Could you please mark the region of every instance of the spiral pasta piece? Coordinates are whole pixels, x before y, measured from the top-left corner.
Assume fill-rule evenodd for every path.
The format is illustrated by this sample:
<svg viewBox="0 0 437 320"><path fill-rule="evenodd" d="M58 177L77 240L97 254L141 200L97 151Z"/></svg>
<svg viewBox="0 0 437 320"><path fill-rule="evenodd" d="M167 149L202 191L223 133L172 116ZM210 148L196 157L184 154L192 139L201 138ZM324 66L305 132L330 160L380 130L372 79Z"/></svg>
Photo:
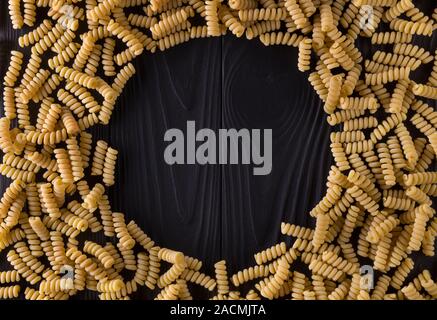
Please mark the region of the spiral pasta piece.
<svg viewBox="0 0 437 320"><path fill-rule="evenodd" d="M103 195L105 190L104 186L99 183L97 183L90 191L85 197L82 204L83 207L91 212L95 211L97 209L99 200L100 200Z"/></svg>
<svg viewBox="0 0 437 320"><path fill-rule="evenodd" d="M414 262L409 257L402 262L396 270L391 279L390 284L392 287L398 290L402 288L404 282L407 277L412 270L414 266Z"/></svg>
<svg viewBox="0 0 437 320"><path fill-rule="evenodd" d="M217 288L219 294L225 295L229 293L229 288L227 272L226 267L226 262L223 260L218 262L214 265L215 269L216 276Z"/></svg>
<svg viewBox="0 0 437 320"><path fill-rule="evenodd" d="M393 216L390 216L385 219L378 225L374 225L372 224L367 234L366 240L367 239L370 243L374 243L376 244L390 232L400 223L399 219L398 219Z"/></svg>
<svg viewBox="0 0 437 320"><path fill-rule="evenodd" d="M314 231L311 229L283 222L281 224L281 232L282 234L298 238L307 239L309 240L313 237Z"/></svg>
<svg viewBox="0 0 437 320"><path fill-rule="evenodd" d="M419 251L420 247L425 235L426 225L430 217L433 212L431 208L428 204L424 204L419 206L415 210L415 219L411 236L408 246L407 250L414 251Z"/></svg>
<svg viewBox="0 0 437 320"><path fill-rule="evenodd" d="M401 0L395 5L389 9L384 13L384 19L388 21L391 21L410 9L414 8L414 3L410 0Z"/></svg>
<svg viewBox="0 0 437 320"><path fill-rule="evenodd" d="M115 292L123 290L125 287L125 285L122 280L118 279L113 279L115 280L107 280L99 281L97 284L97 288L96 286L97 291L102 292Z"/></svg>
<svg viewBox="0 0 437 320"><path fill-rule="evenodd" d="M20 291L20 286L18 285L14 285L16 286L0 287L0 299L11 299L18 298Z"/></svg>
<svg viewBox="0 0 437 320"><path fill-rule="evenodd" d="M341 66L344 69L348 71L352 69L353 68L355 64L354 62L349 56L342 46L338 41L335 41L329 50L332 55L338 62Z"/></svg>
<svg viewBox="0 0 437 320"><path fill-rule="evenodd" d="M418 291L415 287L413 283L410 283L409 285L402 288L401 291L405 296L408 300L425 300L425 299Z"/></svg>
<svg viewBox="0 0 437 320"><path fill-rule="evenodd" d="M286 14L286 10L282 8L263 8L259 9L249 9L241 10L237 13L239 17L242 22L257 20L281 20L285 18ZM291 1L295 1L293 0L288 0Z"/></svg>
<svg viewBox="0 0 437 320"><path fill-rule="evenodd" d="M71 138L66 140L67 149L71 164L74 181L78 181L84 177L84 169L82 161L82 155L78 144L76 138Z"/></svg>
<svg viewBox="0 0 437 320"><path fill-rule="evenodd" d="M318 217L320 215L327 213L330 209L332 207L338 202L342 194L342 190L340 186L335 185L327 189L326 195L313 209L310 213L310 215L314 217Z"/></svg>
<svg viewBox="0 0 437 320"><path fill-rule="evenodd" d="M371 180L365 175L363 175L358 172L354 170L351 170L348 175L347 180L353 184L363 189L375 202L379 202L381 195L372 180Z"/></svg>
<svg viewBox="0 0 437 320"><path fill-rule="evenodd" d="M233 16L226 6L221 6L219 9L218 15L220 19L224 24L235 36L240 37L244 34L245 30L244 26L238 19Z"/></svg>
<svg viewBox="0 0 437 320"><path fill-rule="evenodd" d="M85 87L89 89L96 89L98 85L99 81L94 77L90 77L90 76L86 74L68 67L67 67L60 66L55 69L58 74L63 78Z"/></svg>
<svg viewBox="0 0 437 320"><path fill-rule="evenodd" d="M119 0L105 0L103 1L102 1L96 6L91 10L87 10L87 18L92 20L97 21L100 19L105 19L105 17L109 15L112 9L113 9L117 6L123 1Z"/></svg>
<svg viewBox="0 0 437 320"><path fill-rule="evenodd" d="M18 282L20 281L20 277L19 273L15 270L11 270L9 271L1 271L0 274L0 284L4 284L9 283Z"/></svg>
<svg viewBox="0 0 437 320"><path fill-rule="evenodd" d="M281 258L278 262L278 267L276 272L273 278L269 281L265 285L260 292L262 296L269 299L273 299L274 295L279 291L279 289L284 283L288 278L289 274L289 264L285 258Z"/></svg>
<svg viewBox="0 0 437 320"><path fill-rule="evenodd" d="M95 256L100 262L104 267L106 269L107 269L111 268L114 264L115 263L114 259L103 247L96 243L89 241L85 241L84 248L83 247L84 252ZM107 290L102 290L105 291L109 291Z"/></svg>
<svg viewBox="0 0 437 320"><path fill-rule="evenodd" d="M8 253L7 255L7 259L8 261L19 274L28 282L33 285L41 281L41 277L35 272L28 267L17 253L15 250L11 249Z"/></svg>
<svg viewBox="0 0 437 320"><path fill-rule="evenodd" d="M356 185L352 187L347 189L346 191L354 198L368 211L373 215L377 215L379 206L378 205L371 197L360 188Z"/></svg>
<svg viewBox="0 0 437 320"><path fill-rule="evenodd" d="M322 255L322 261L323 261L342 271L347 274L352 275L358 270L358 269L357 265L347 261L337 255L335 252L331 251L325 251Z"/></svg>
<svg viewBox="0 0 437 320"><path fill-rule="evenodd" d="M316 227L314 233L313 239L312 240L312 244L314 248L318 248L325 242L330 224L331 222L329 215L325 214L319 214L317 217L316 223Z"/></svg>
<svg viewBox="0 0 437 320"><path fill-rule="evenodd" d="M188 31L178 31L180 32L173 33L161 39L159 39L158 46L161 51L163 51L170 48L180 44L186 42L190 39L190 35Z"/></svg>
<svg viewBox="0 0 437 320"><path fill-rule="evenodd" d="M63 149L55 149L54 152L56 158L57 164L57 168L63 181L65 184L69 184L74 182L74 178L73 174L71 161L68 154L67 150Z"/></svg>
<svg viewBox="0 0 437 320"><path fill-rule="evenodd" d="M191 13L194 14L194 12L184 8L183 8L176 11L172 14L166 17L153 25L152 25L150 29L152 33L153 39L157 39L162 38L170 34L175 27L182 24L187 20Z"/></svg>
<svg viewBox="0 0 437 320"><path fill-rule="evenodd" d="M404 182L407 187L409 187L415 185L427 184L436 183L437 181L437 173L435 172L421 172L419 173L413 173L405 175L404 176Z"/></svg>
<svg viewBox="0 0 437 320"><path fill-rule="evenodd" d="M310 70L310 62L311 54L312 40L310 39L303 39L299 44L298 66L299 71L304 72L308 70Z"/></svg>
<svg viewBox="0 0 437 320"><path fill-rule="evenodd" d="M101 140L100 139L97 143L93 157L91 172L91 175L102 175L103 173L104 163L108 146L106 142Z"/></svg>
<svg viewBox="0 0 437 320"><path fill-rule="evenodd" d="M135 246L135 241L129 233L127 227L125 223L124 216L122 213L113 213L113 220L115 232L122 246L127 249L131 249Z"/></svg>
<svg viewBox="0 0 437 320"><path fill-rule="evenodd" d="M413 93L419 96L420 96L431 99L437 99L437 87L434 87L421 84L415 84L412 89Z"/></svg>
<svg viewBox="0 0 437 320"><path fill-rule="evenodd" d="M410 67L389 67L387 70L375 73L370 74L366 74L366 84L371 85L377 85L384 84L395 81L404 80L408 80L410 75Z"/></svg>
<svg viewBox="0 0 437 320"><path fill-rule="evenodd" d="M373 44L389 44L404 43L408 43L412 41L412 36L411 34L393 31L388 31L390 32L384 32L374 33L372 36L371 40Z"/></svg>
<svg viewBox="0 0 437 320"><path fill-rule="evenodd" d="M385 184L391 186L396 184L396 180L394 172L393 162L392 162L389 150L386 144L382 143L380 143L376 145L376 147L381 165L382 173L384 178Z"/></svg>
<svg viewBox="0 0 437 320"><path fill-rule="evenodd" d="M256 254L255 255L255 260L258 265L260 265L277 258L286 253L286 248L285 241L281 243L273 246Z"/></svg>
<svg viewBox="0 0 437 320"><path fill-rule="evenodd" d="M328 264L324 262L323 262L320 257L319 259L313 259L308 266L311 271L318 275L320 275L326 278L336 281L341 278L344 274L343 272Z"/></svg>
<svg viewBox="0 0 437 320"><path fill-rule="evenodd" d="M106 271L98 266L95 262L89 258L88 258L76 248L72 247L66 251L66 256L73 261L88 273L94 278L97 280L101 280L107 277Z"/></svg>
<svg viewBox="0 0 437 320"><path fill-rule="evenodd" d="M268 268L267 268L263 265L256 265L256 266L245 269L233 275L231 278L232 283L236 286L238 286L242 284L250 281L257 278L264 277L262 278L267 277L270 272Z"/></svg>
<svg viewBox="0 0 437 320"><path fill-rule="evenodd" d="M332 114L336 108L339 102L340 98L340 94L342 83L342 77L338 75L332 77L331 78L329 82L329 89L328 93L324 107L325 112Z"/></svg>
<svg viewBox="0 0 437 320"><path fill-rule="evenodd" d="M61 215L56 199L53 193L53 189L51 184L49 183L46 183L38 185L39 189L40 196L42 203L43 211L47 212L51 218L55 219L60 217Z"/></svg>
<svg viewBox="0 0 437 320"><path fill-rule="evenodd" d="M393 18L395 19L392 19L390 24L390 28L396 31L405 33L409 34L418 35L430 36L432 35L433 27L432 23L418 22L408 21L403 19L397 18Z"/></svg>
<svg viewBox="0 0 437 320"><path fill-rule="evenodd" d="M145 250L150 250L153 246L154 248L154 243L151 239L151 238L146 235L138 226L134 221L131 221L127 226L128 231L130 235L134 238L137 243L142 246Z"/></svg>
<svg viewBox="0 0 437 320"><path fill-rule="evenodd" d="M146 280L145 282L146 286L152 290L154 289L157 283L158 277L159 279L160 266L161 266L158 254L160 247L152 247L149 252L149 266ZM185 280L189 280L187 279L185 278Z"/></svg>
<svg viewBox="0 0 437 320"><path fill-rule="evenodd" d="M16 82L19 76L20 72L22 68L23 58L24 57L23 53L22 53L18 51L11 51L11 55L10 62L8 69L5 75L3 85L13 87Z"/></svg>
<svg viewBox="0 0 437 320"><path fill-rule="evenodd" d="M263 34L261 34L259 38L262 43L266 46L273 45L280 45L280 44L284 45L297 47L300 42L301 41L302 41L304 37L300 35L298 35L294 33L284 32L286 33L279 31L281 32L271 32Z"/></svg>
<svg viewBox="0 0 437 320"><path fill-rule="evenodd" d="M87 230L89 226L88 220L85 219L77 216L73 214L67 210L63 210L62 213L61 218L65 223L73 228L83 232Z"/></svg>
<svg viewBox="0 0 437 320"><path fill-rule="evenodd" d="M350 97L346 98L342 97L340 99L340 108L345 109L368 109L372 111L370 112L373 112L377 109L378 105L376 99L372 97L358 98Z"/></svg>
<svg viewBox="0 0 437 320"><path fill-rule="evenodd" d="M110 186L114 184L115 182L115 166L117 158L118 151L110 147L108 147L105 156L103 168L103 181L106 186Z"/></svg>

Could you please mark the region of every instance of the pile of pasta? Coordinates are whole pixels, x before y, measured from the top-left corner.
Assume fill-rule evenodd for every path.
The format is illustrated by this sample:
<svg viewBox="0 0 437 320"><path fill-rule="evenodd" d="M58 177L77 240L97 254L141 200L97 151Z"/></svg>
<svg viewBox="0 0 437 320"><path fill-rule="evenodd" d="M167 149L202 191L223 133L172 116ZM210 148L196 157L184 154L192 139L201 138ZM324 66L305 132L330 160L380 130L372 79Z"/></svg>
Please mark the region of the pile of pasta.
<svg viewBox="0 0 437 320"><path fill-rule="evenodd" d="M429 17L416 6L422 1L401 0L8 0L13 29L30 29L18 39L19 49L12 51L3 89L4 117L0 119L0 148L4 153L0 173L13 180L0 202L0 251L4 251L12 269L0 272L0 298L66 299L85 290L96 291L100 299L127 299L144 286L156 294L156 299L192 299L192 286L200 286L213 299L361 299L437 299L437 285L429 270L414 267L419 256L435 256L437 221L431 198L437 195L437 172L432 170L437 149L437 114L433 107L437 98L437 55L414 43L429 43L437 24L437 8ZM107 124L126 83L136 72L131 60L147 51L164 50L191 39L223 35L227 32L249 39L258 38L265 45L282 45L298 47L298 70L305 72L324 105L328 123L333 126L331 149L335 164L329 172L326 195L309 214L315 219L315 228L309 228L283 222L280 232L288 239L256 254L254 266L229 276L225 260L215 263L215 275L210 276L201 271L202 262L181 252L159 247L134 221L127 221L123 213L112 212L107 189L114 184L117 152L104 141L94 142L88 129L97 124ZM366 285L361 270L365 264L375 271L374 285ZM357 48L356 42L371 44L377 51L368 57ZM106 244L89 240L91 232L105 234ZM48 13L43 22L37 19L36 11ZM416 75L427 78L418 82Z"/></svg>

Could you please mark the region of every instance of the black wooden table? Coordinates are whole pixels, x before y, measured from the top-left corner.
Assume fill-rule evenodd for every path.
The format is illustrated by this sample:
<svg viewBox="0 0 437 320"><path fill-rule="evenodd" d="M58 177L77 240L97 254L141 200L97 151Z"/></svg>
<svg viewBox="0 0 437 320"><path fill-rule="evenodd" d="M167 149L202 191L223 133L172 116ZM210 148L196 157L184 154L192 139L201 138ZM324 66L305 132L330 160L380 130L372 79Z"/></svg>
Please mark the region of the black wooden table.
<svg viewBox="0 0 437 320"><path fill-rule="evenodd" d="M116 185L108 190L113 210L125 213L129 219L133 219L159 244L202 259L210 271L215 260L226 259L231 273L254 264L253 254L283 239L280 235L280 223L284 221L312 227L315 221L307 214L323 196L326 189L325 182L332 160L329 148L329 134L333 129L327 124L321 101L307 80L308 74L297 71L297 50L291 47L277 46L266 47L257 40L238 39L229 35L225 37L193 40L164 52L145 53L134 61L136 75L129 82L119 100L109 126L98 126L91 129L94 140L103 139L120 152L117 167ZM251 167L246 165L167 165L162 155L167 144L163 142L164 132L170 128L184 129L188 120L195 120L197 128L210 128L214 130L221 128L273 128L273 170L269 176L253 176ZM17 39L22 32L12 30L7 11L7 1L0 0L0 75L2 79L9 62L10 49L18 48ZM437 271L437 262L424 259L423 264ZM1 191L6 187L6 180L1 177ZM428 49L436 48L436 36ZM376 49L369 48L366 56Z"/></svg>

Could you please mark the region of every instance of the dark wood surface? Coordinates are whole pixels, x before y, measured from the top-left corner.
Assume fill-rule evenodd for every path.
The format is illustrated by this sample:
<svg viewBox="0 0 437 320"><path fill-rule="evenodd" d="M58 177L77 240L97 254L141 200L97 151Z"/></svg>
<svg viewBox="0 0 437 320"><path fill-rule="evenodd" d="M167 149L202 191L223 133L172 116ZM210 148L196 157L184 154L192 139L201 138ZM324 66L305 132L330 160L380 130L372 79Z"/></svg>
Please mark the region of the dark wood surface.
<svg viewBox="0 0 437 320"><path fill-rule="evenodd" d="M124 212L129 219L133 219L160 245L169 247L203 259L209 271L214 261L227 259L231 272L254 264L253 253L269 246L281 239L279 229L281 220L313 227L314 222L307 213L324 196L326 179L332 160L329 148L329 134L332 129L328 126L321 102L307 80L308 75L297 71L297 52L294 48L278 46L266 47L256 40L237 39L231 35L220 38L194 40L164 52L153 54L145 53L134 61L137 74L129 82L119 100L109 126L98 126L91 129L95 140L103 139L120 152L117 168L116 185L108 192L114 211ZM240 165L193 165L169 166L164 161L164 132L170 128L184 128L187 120L195 120L198 128L273 128L273 170L269 176L253 176L251 167ZM11 30L5 0L0 0L0 77L2 78L8 64L10 50L17 47L16 43L19 32ZM436 263L425 259L423 264L437 271ZM9 183L2 177L0 181L1 191Z"/></svg>
<svg viewBox="0 0 437 320"><path fill-rule="evenodd" d="M136 63L138 78L129 83L111 122L109 142L121 151L119 166L118 184L113 190L113 205L118 210L122 210L136 219L160 243L200 257L209 263L225 257L233 267L251 264L252 253L278 240L280 221L287 220L305 224L308 220L306 213L323 194L325 180L330 164L328 135L329 131L319 100L315 95L304 74L296 72L296 53L293 49L281 47L265 47L258 42L226 37L222 39L210 39L187 43L163 53L141 57ZM188 120L195 120L197 128L273 128L273 170L269 176L253 176L251 167L240 165L190 165L168 166L163 159L163 152L166 145L163 141L164 131L174 127L184 129Z"/></svg>
<svg viewBox="0 0 437 320"><path fill-rule="evenodd" d="M253 253L279 241L279 225L283 220L305 224L309 222L307 213L323 195L325 179L331 162L329 150L329 129L319 99L308 82L306 74L297 71L297 49L288 47L266 47L257 40L251 41L227 37L196 40L157 54L145 53L134 61L136 75L129 82L119 100L109 126L98 126L91 129L95 140L103 139L120 152L117 168L117 184L108 191L114 209L122 212L139 223L149 235L161 245L170 247L205 260L207 266L222 258L227 259L234 270L253 263ZM269 176L253 176L251 167L246 165L186 165L168 166L164 160L164 132L171 127L184 129L188 120L195 120L197 128L210 128L214 130L221 128L273 128L273 170ZM17 37L24 32L12 30L7 13L2 0L0 32L1 41L0 58L1 76L8 66L10 50L16 48ZM7 186L4 179L1 187Z"/></svg>

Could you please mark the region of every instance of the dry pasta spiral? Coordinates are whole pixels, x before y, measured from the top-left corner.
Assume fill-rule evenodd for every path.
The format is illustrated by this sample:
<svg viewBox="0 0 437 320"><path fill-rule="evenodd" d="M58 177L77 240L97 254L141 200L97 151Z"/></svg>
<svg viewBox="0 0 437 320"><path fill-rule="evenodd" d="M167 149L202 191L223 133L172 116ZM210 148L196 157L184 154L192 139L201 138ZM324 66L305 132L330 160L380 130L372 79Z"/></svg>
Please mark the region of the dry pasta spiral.
<svg viewBox="0 0 437 320"><path fill-rule="evenodd" d="M379 207L377 203L366 193L360 188L358 186L354 186L352 187L347 189L346 191L354 198L368 211L373 215L377 215Z"/></svg>
<svg viewBox="0 0 437 320"><path fill-rule="evenodd" d="M19 285L15 285L15 286L4 287L0 287L0 299L9 299L18 298L20 291L20 287Z"/></svg>
<svg viewBox="0 0 437 320"><path fill-rule="evenodd" d="M402 286L409 273L410 273L414 266L414 262L410 258L406 258L396 270L391 279L390 284L392 287L398 290L401 289Z"/></svg>
<svg viewBox="0 0 437 320"><path fill-rule="evenodd" d="M90 191L85 197L82 206L86 209L92 212L97 209L99 200L100 200L103 195L105 190L103 185L99 183L97 183Z"/></svg>
<svg viewBox="0 0 437 320"><path fill-rule="evenodd" d="M373 85L374 85L387 84L385 83L401 80L408 80L409 78L411 68L407 67L389 67L387 70L375 73L370 74L366 74L366 84Z"/></svg>
<svg viewBox="0 0 437 320"><path fill-rule="evenodd" d="M276 272L273 278L269 281L267 283L262 289L260 292L262 296L272 300L275 294L288 278L289 274L289 264L285 258L281 258L278 262L278 267Z"/></svg>
<svg viewBox="0 0 437 320"><path fill-rule="evenodd" d="M82 155L78 144L76 138L71 138L66 140L67 149L71 164L74 181L78 181L84 177L84 169L82 161Z"/></svg>
<svg viewBox="0 0 437 320"><path fill-rule="evenodd" d="M128 249L132 249L135 245L135 241L129 233L125 223L124 216L122 213L113 213L113 220L115 231L116 234L119 239L120 242L124 248Z"/></svg>
<svg viewBox="0 0 437 320"><path fill-rule="evenodd" d="M406 43L411 42L412 38L412 35L410 34L399 32L394 31L390 31L388 32L384 32L374 33L372 36L371 40L373 44L387 44L402 43Z"/></svg>
<svg viewBox="0 0 437 320"><path fill-rule="evenodd" d="M185 270L186 266L185 262L182 264L174 264L172 267L159 277L157 284L159 288L162 288L169 285L177 279L182 273Z"/></svg>
<svg viewBox="0 0 437 320"><path fill-rule="evenodd" d="M315 259L311 261L309 265L309 269L315 273L322 276L335 281L339 280L344 274L342 271L324 262L320 259Z"/></svg>
<svg viewBox="0 0 437 320"><path fill-rule="evenodd" d="M160 50L163 51L187 41L190 39L190 35L188 31L178 31L180 32L173 33L161 39L159 39L158 45Z"/></svg>
<svg viewBox="0 0 437 320"><path fill-rule="evenodd" d="M77 71L68 67L58 66L60 67L56 67L56 71L62 78L66 79L83 86L89 89L96 89L99 82L95 77L91 77L88 75L79 71Z"/></svg>
<svg viewBox="0 0 437 320"><path fill-rule="evenodd" d="M285 17L286 13L286 10L282 8L263 8L259 9L249 9L241 10L237 13L239 17L242 22L256 20L281 20Z"/></svg>
<svg viewBox="0 0 437 320"><path fill-rule="evenodd" d="M218 262L214 265L215 269L216 276L217 290L219 294L225 295L229 293L229 288L227 272L226 267L226 262L223 260Z"/></svg>
<svg viewBox="0 0 437 320"><path fill-rule="evenodd" d="M342 83L342 77L340 76L333 76L329 81L329 89L328 93L324 107L325 112L332 114L336 108L340 99L340 94Z"/></svg>
<svg viewBox="0 0 437 320"><path fill-rule="evenodd" d="M322 255L322 260L325 262L350 275L353 275L358 269L357 265L347 261L337 255L335 252L331 251L325 251Z"/></svg>
<svg viewBox="0 0 437 320"><path fill-rule="evenodd" d="M22 53L18 51L11 51L11 58L9 66L4 78L4 82L3 82L5 86L14 86L14 85L17 80L19 76L19 74L22 68L23 58L24 57L23 53Z"/></svg>
<svg viewBox="0 0 437 320"><path fill-rule="evenodd" d="M260 35L260 41L266 46L273 45L277 45L281 44L284 45L297 47L304 37L300 35L297 35L293 33L285 32L286 33L279 31L281 32L271 32L263 34Z"/></svg>
<svg viewBox="0 0 437 320"><path fill-rule="evenodd" d="M412 89L413 93L419 96L420 96L431 99L437 99L437 88L435 87L425 85L421 84L415 84Z"/></svg>
<svg viewBox="0 0 437 320"><path fill-rule="evenodd" d="M246 282L248 282L254 279L262 277L267 277L270 272L268 268L267 268L263 265L256 265L256 266L245 269L235 274L231 277L231 280L234 285L234 286L238 286Z"/></svg>
<svg viewBox="0 0 437 320"><path fill-rule="evenodd" d="M387 10L384 14L384 18L389 21L390 21L399 16L403 13L415 7L411 0L402 0L398 2L397 1L396 5Z"/></svg>
<svg viewBox="0 0 437 320"><path fill-rule="evenodd" d="M103 170L103 181L106 186L110 186L114 184L115 182L115 166L117 158L118 152L118 151L110 147L108 147L105 157L104 161Z"/></svg>
<svg viewBox="0 0 437 320"><path fill-rule="evenodd" d="M335 59L336 59L343 69L347 70L347 71L351 70L354 66L354 62L349 56L340 43L336 41L333 44L330 48L330 52Z"/></svg>
<svg viewBox="0 0 437 320"><path fill-rule="evenodd" d="M405 185L409 187L409 186L425 184L437 183L437 173L433 172L421 172L419 173L415 173L404 175L404 181Z"/></svg>
<svg viewBox="0 0 437 320"><path fill-rule="evenodd" d="M147 276L149 265L149 258L146 253L140 252L137 256L137 269L135 273L134 279L139 285L144 286L147 278Z"/></svg>
<svg viewBox="0 0 437 320"><path fill-rule="evenodd" d="M46 183L38 185L40 194L41 202L43 207L43 211L45 210L49 215L51 218L55 219L60 217L61 215L56 199L53 193L53 189L51 184L49 183Z"/></svg>
<svg viewBox="0 0 437 320"><path fill-rule="evenodd" d="M82 268L94 278L97 280L101 280L107 277L105 270L101 268L94 262L89 258L88 258L76 248L72 247L66 251L66 256L73 261Z"/></svg>
<svg viewBox="0 0 437 320"><path fill-rule="evenodd" d="M304 72L310 69L310 62L311 54L312 40L310 39L303 39L299 44L298 66L299 71Z"/></svg>
<svg viewBox="0 0 437 320"><path fill-rule="evenodd" d="M105 269L108 269L112 267L115 262L113 258L103 247L96 243L89 241L85 241L84 247L83 249L85 253L88 253L93 255L101 262ZM103 290L106 291L108 290Z"/></svg>
<svg viewBox="0 0 437 320"><path fill-rule="evenodd" d="M41 40L52 28L52 23L47 19L46 19L40 24L41 25L30 32L26 34L25 34L18 39L18 43L20 47L24 47L32 45Z"/></svg>
<svg viewBox="0 0 437 320"><path fill-rule="evenodd" d="M429 37L435 28L435 18L415 7L411 0L341 0L337 1L281 0L232 0L224 2L216 0L22 0L8 0L13 28L30 27L18 39L18 46L28 46L25 63L23 53L12 50L3 93L5 117L0 119L0 148L4 152L0 172L13 180L0 201L0 250L8 249L7 258L13 270L0 274L0 283L21 279L40 290L25 288L25 299L67 299L80 291L97 290L101 299L116 300L127 299L142 286L163 288L156 299L192 299L190 288L197 284L210 291L218 289L213 299L230 300L289 297L300 300L327 299L428 299L437 295L436 285L428 272L423 272L404 285L406 277L413 274L413 255L434 256L437 224L431 198L437 195L437 179L432 167L437 149L437 115L430 100L436 98L435 56L416 41L416 35ZM291 237L292 244L280 243L255 255L256 265L237 272L230 278L235 287L258 278L248 294L231 289L224 261L217 262L217 280L201 271L202 262L177 251L160 247L132 220L127 225L123 214L113 213L104 186L113 185L117 152L102 141L98 141L93 154L93 137L87 131L91 126L108 123L127 82L135 73L134 58L144 51L164 50L194 38L223 35L228 32L251 39L257 37L265 45L298 46L298 69L309 72L308 79L323 102L329 126L337 126L330 135L334 163L326 181L327 192L309 214L317 219L313 228L283 222L280 232ZM378 270L373 291L361 289L358 267L364 257ZM119 241L103 246L88 240L88 233L100 232ZM363 38L369 38L370 44L386 45L372 55L359 49ZM416 83L416 73L422 65L433 69L429 78ZM58 275L63 265L74 268L74 278L65 281ZM297 260L311 275L289 270ZM47 11L47 19L36 25L36 11ZM16 296L14 287L3 287L3 296L9 298ZM88 168L102 184L88 181ZM133 279L125 280L125 270L135 273ZM132 250L137 242L141 252Z"/></svg>
<svg viewBox="0 0 437 320"><path fill-rule="evenodd" d="M396 18L392 20L390 24L390 28L396 31L416 35L420 35L431 36L432 34L433 28L432 23L417 22L409 21L402 19Z"/></svg>
<svg viewBox="0 0 437 320"><path fill-rule="evenodd" d="M225 6L221 6L219 10L218 16L225 25L235 36L240 37L244 34L245 30L244 26L238 19L234 17L231 13Z"/></svg>
<svg viewBox="0 0 437 320"><path fill-rule="evenodd" d="M65 184L69 184L74 182L74 178L73 174L71 161L68 154L67 150L63 149L55 149L54 152L57 162L57 168L63 181Z"/></svg>
<svg viewBox="0 0 437 320"><path fill-rule="evenodd" d="M99 281L96 288L98 292L115 292L123 290L125 287L125 285L122 280L118 279L113 279L115 280L107 280Z"/></svg>
<svg viewBox="0 0 437 320"><path fill-rule="evenodd" d="M31 284L35 284L41 281L41 277L35 272L30 269L16 252L16 251L12 249L8 252L7 257L8 262L12 265L15 270L28 282Z"/></svg>
<svg viewBox="0 0 437 320"><path fill-rule="evenodd" d="M427 204L423 204L415 209L415 219L411 236L409 244L407 249L412 251L416 251L420 249L420 247L425 235L425 230L428 219L429 221L430 214L433 214L431 207Z"/></svg>
<svg viewBox="0 0 437 320"><path fill-rule="evenodd" d="M164 37L168 35L172 32L172 29L181 24L185 22L188 18L190 14L190 10L183 8L178 10L174 13L166 17L153 25L150 29L152 33L154 39L158 39Z"/></svg>
<svg viewBox="0 0 437 320"><path fill-rule="evenodd" d="M11 283L20 281L20 277L19 273L15 270L11 270L9 271L1 271L0 274L0 284Z"/></svg>
<svg viewBox="0 0 437 320"><path fill-rule="evenodd" d="M273 246L256 254L255 255L255 259L257 264L260 265L277 258L278 257L286 253L286 247L285 242L281 243Z"/></svg>
<svg viewBox="0 0 437 320"><path fill-rule="evenodd" d="M152 247L149 252L149 266L146 280L145 282L146 286L152 290L154 289L157 283L159 276L160 269L161 265L159 260L158 253L160 249L160 247ZM189 280L186 277L185 280Z"/></svg>

